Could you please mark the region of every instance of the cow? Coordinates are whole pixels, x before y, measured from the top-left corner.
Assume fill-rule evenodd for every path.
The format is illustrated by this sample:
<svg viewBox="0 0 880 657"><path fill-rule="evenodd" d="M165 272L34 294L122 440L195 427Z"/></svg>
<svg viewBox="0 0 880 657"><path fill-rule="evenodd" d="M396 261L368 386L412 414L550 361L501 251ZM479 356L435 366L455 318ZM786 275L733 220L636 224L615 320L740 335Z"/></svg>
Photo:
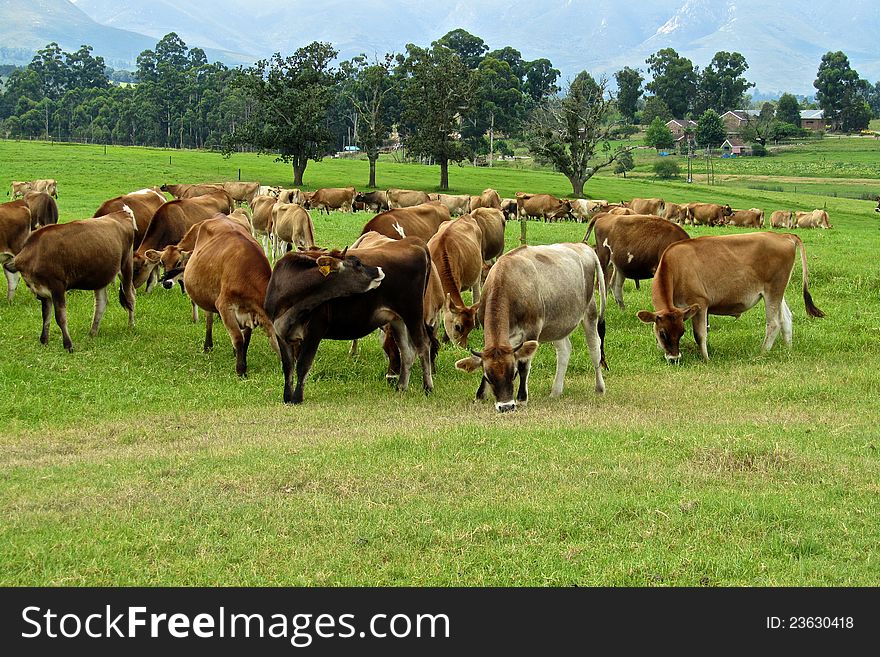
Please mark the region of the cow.
<svg viewBox="0 0 880 657"><path fill-rule="evenodd" d="M227 214L232 211L232 199L223 189L213 193L191 198L174 200L163 204L154 214L134 255L133 278L135 289L146 283L148 293L158 280L157 264L146 259L144 254L148 250L163 250L166 245L178 243L192 226L219 213Z"/></svg>
<svg viewBox="0 0 880 657"><path fill-rule="evenodd" d="M790 211L783 211L779 210L773 212L771 216L771 228L781 228L790 229L794 227L793 223L794 213Z"/></svg>
<svg viewBox="0 0 880 657"><path fill-rule="evenodd" d="M550 393L553 398L562 394L565 375L572 349L570 335L579 324L583 326L590 355L595 372L595 390L600 395L606 389L600 368L605 364L603 344L604 339L606 295L599 260L592 248L583 243L540 246L521 246L503 255L492 268L484 286L479 318L484 328L484 349L480 352L472 351L472 356L456 362L456 368L468 372L480 371L483 377L476 394L478 400L485 399L487 384L496 398L495 409L501 412L514 410L528 401L528 379L532 359L541 342L553 342L557 353L555 379ZM521 380L514 400L513 381L518 374ZM593 291L597 282L598 304Z"/></svg>
<svg viewBox="0 0 880 657"><path fill-rule="evenodd" d="M450 220L450 215L448 210L437 202L431 202L414 206L391 210L375 216L364 226L361 235L373 230L393 239L413 236L418 237L427 242L437 231L442 223Z"/></svg>
<svg viewBox="0 0 880 657"><path fill-rule="evenodd" d="M291 189L279 189L278 193L274 195L277 201L283 203L296 203L302 205L304 202L304 196L301 190L297 188Z"/></svg>
<svg viewBox="0 0 880 657"><path fill-rule="evenodd" d="M637 213L635 211L627 207L617 205L611 205L608 209L606 213L599 213L601 214L624 215L633 215Z"/></svg>
<svg viewBox="0 0 880 657"><path fill-rule="evenodd" d="M358 193L355 198L356 202L364 204L364 209L377 213L389 210L387 195L386 191L376 191L368 193Z"/></svg>
<svg viewBox="0 0 880 657"><path fill-rule="evenodd" d="M730 205L725 205L706 203L689 203L687 206L687 219L686 223L693 225L722 226L725 222L725 218L733 214L733 211Z"/></svg>
<svg viewBox="0 0 880 657"><path fill-rule="evenodd" d="M52 196L45 192L34 192L32 191L25 194L23 199L27 205L31 213L31 229L34 230L42 226L58 224L58 208L56 202Z"/></svg>
<svg viewBox="0 0 880 657"><path fill-rule="evenodd" d="M437 201L442 205L447 208L452 216L467 214L471 209L471 197L467 195L430 194L429 194L429 198L433 201Z"/></svg>
<svg viewBox="0 0 880 657"><path fill-rule="evenodd" d="M828 215L826 211L821 209L817 209L809 212L795 212L792 221L792 228L817 228L828 229L833 227L829 223Z"/></svg>
<svg viewBox="0 0 880 657"><path fill-rule="evenodd" d="M427 193L420 191L391 188L386 191L388 206L390 210L410 207L426 203L431 201Z"/></svg>
<svg viewBox="0 0 880 657"><path fill-rule="evenodd" d="M269 254L270 248L269 242L272 231L272 225L275 205L280 202L277 197L270 195L260 195L254 198L252 205L253 212L252 219L253 230L255 237L262 237L264 241L264 250Z"/></svg>
<svg viewBox="0 0 880 657"><path fill-rule="evenodd" d="M129 207L135 215L136 229L134 244L134 249L137 250L153 216L160 207L166 203L166 197L160 192L153 189L144 189L110 199L101 204L92 217L98 217L117 212L122 211L123 206Z"/></svg>
<svg viewBox="0 0 880 657"><path fill-rule="evenodd" d="M502 199L501 210L504 214L505 220L509 221L515 219L518 211L516 199L504 198L506 199Z"/></svg>
<svg viewBox="0 0 880 657"><path fill-rule="evenodd" d="M27 192L31 191L31 182L27 181L11 181L11 197L13 201L23 197Z"/></svg>
<svg viewBox="0 0 880 657"><path fill-rule="evenodd" d="M622 206L630 208L638 215L646 215L663 216L665 211L665 201L660 198L634 198L628 202L621 202Z"/></svg>
<svg viewBox="0 0 880 657"><path fill-rule="evenodd" d="M194 247L191 253L184 252L183 280L187 293L195 306L201 307L206 312L206 330L203 348L206 353L213 348L212 330L214 313L219 314L230 337L236 360L236 374L241 377L247 376L247 354L252 330L258 326L264 330L274 350L280 355L273 325L262 306L272 271L269 262L258 243L240 226L222 215L202 222L197 226ZM173 276L176 271L166 272L166 277Z"/></svg>
<svg viewBox="0 0 880 657"><path fill-rule="evenodd" d="M219 191L226 191L222 183L186 184L169 184L165 183L160 187L160 191L169 193L177 199L187 199L209 194L213 194Z"/></svg>
<svg viewBox="0 0 880 657"><path fill-rule="evenodd" d="M247 232L253 236L252 215L243 207L239 207L232 211L228 216L229 219L237 223L244 228Z"/></svg>
<svg viewBox="0 0 880 657"><path fill-rule="evenodd" d="M687 219L687 209L686 205L669 202L665 202L665 209L664 218L670 221L680 225L685 223Z"/></svg>
<svg viewBox="0 0 880 657"><path fill-rule="evenodd" d="M353 203L357 193L355 187L347 187L345 188L321 188L312 193L302 204L305 209L312 209L323 210L329 215L331 210L340 210L344 212L351 212Z"/></svg>
<svg viewBox="0 0 880 657"><path fill-rule="evenodd" d="M596 250L603 273L606 287L610 287L613 296L620 308L625 309L623 289L625 278L637 281L653 278L663 252L670 244L683 240L689 239L689 235L678 225L654 215L637 215L619 216L605 214L598 215L591 220L583 242L587 242L591 232L595 228Z"/></svg>
<svg viewBox="0 0 880 657"><path fill-rule="evenodd" d="M402 355L397 388L402 391L408 387L411 369L416 355L420 357L423 376L423 387L426 393L433 389L429 339L425 328L423 301L429 276L431 261L427 246L420 238L408 237L380 246L341 253L318 251L288 253L276 265L267 289L264 307L274 324L279 343L284 379L284 402L297 404L302 402L304 385L321 339L353 340L361 338L389 322ZM291 386L291 374L295 362L297 379L295 390Z"/></svg>
<svg viewBox="0 0 880 657"><path fill-rule="evenodd" d="M504 249L506 218L501 210L481 207L474 210L470 213L480 227L482 239L481 243L482 257L485 262L492 262L503 253Z"/></svg>
<svg viewBox="0 0 880 657"><path fill-rule="evenodd" d="M466 348L468 335L476 325L476 316L480 298L480 289L483 260L482 253L482 232L476 220L470 215L465 215L456 220L445 224L429 241L428 246L432 263L436 266L444 292L443 321L446 334L450 340ZM473 296L473 306L468 306L461 297L461 291L471 289Z"/></svg>
<svg viewBox="0 0 880 657"><path fill-rule="evenodd" d="M516 192L518 211L519 218L539 217L546 221L553 221L570 216L571 210L571 203L567 200L562 200L547 194L531 194Z"/></svg>
<svg viewBox="0 0 880 657"><path fill-rule="evenodd" d="M491 188L487 188L478 196L471 196L470 211L479 208L486 208L501 209L501 198L497 192L497 191Z"/></svg>
<svg viewBox="0 0 880 657"><path fill-rule="evenodd" d="M220 185L232 198L235 202L240 203L246 202L251 205L254 198L259 195L261 186L259 182L249 182L233 181L220 183Z"/></svg>
<svg viewBox="0 0 880 657"><path fill-rule="evenodd" d="M15 257L22 249L32 230L32 221L30 209L24 200L17 200L0 204L0 265L4 265ZM18 279L18 275L13 267L8 269L4 266L4 271L7 281L7 301L11 302L14 297Z"/></svg>
<svg viewBox="0 0 880 657"><path fill-rule="evenodd" d="M273 246L273 257L283 250L285 243L288 253L294 246L315 249L314 228L309 212L297 204L290 204L276 203L273 210L272 226Z"/></svg>
<svg viewBox="0 0 880 657"><path fill-rule="evenodd" d="M738 317L764 299L766 319L766 329L761 351L770 350L781 328L785 343L790 344L792 335L792 314L783 297L791 275L797 250L801 253L803 298L808 315L819 318L825 315L814 304L808 289L808 272L805 245L795 234L760 232L742 234L702 237L672 244L664 252L652 285L652 301L655 312L639 311L638 319L653 326L656 339L668 362L677 362L681 356L679 342L685 330L684 321L692 319L694 336L703 358L708 360L707 340L708 314Z"/></svg>
<svg viewBox="0 0 880 657"><path fill-rule="evenodd" d="M117 276L121 275L119 302L129 313L129 326L134 326L135 289L132 283L132 249L136 225L134 213L124 206L122 212L115 212L102 217L47 226L32 233L12 263L35 295L40 299L42 308L42 330L39 341L44 345L48 342L51 311L54 305L55 320L62 332L64 348L70 353L74 349L68 330L66 303L66 291L72 289L93 290L95 295L95 307L90 336L96 335L108 302L107 289Z"/></svg>
<svg viewBox="0 0 880 657"><path fill-rule="evenodd" d="M12 200L22 197L29 192L45 192L57 200L57 181L53 179L39 179L31 181L12 181Z"/></svg>
<svg viewBox="0 0 880 657"><path fill-rule="evenodd" d="M610 207L607 200L597 200L577 199L571 201L571 214L580 222L588 221L594 214L607 211Z"/></svg>
<svg viewBox="0 0 880 657"><path fill-rule="evenodd" d="M278 186L261 185L258 190L257 196L262 196L269 195L273 196L277 198L281 192L282 188Z"/></svg>
<svg viewBox="0 0 880 657"><path fill-rule="evenodd" d="M757 208L752 208L748 210L735 210L726 220L727 225L746 227L759 228L763 226L764 222L764 211Z"/></svg>

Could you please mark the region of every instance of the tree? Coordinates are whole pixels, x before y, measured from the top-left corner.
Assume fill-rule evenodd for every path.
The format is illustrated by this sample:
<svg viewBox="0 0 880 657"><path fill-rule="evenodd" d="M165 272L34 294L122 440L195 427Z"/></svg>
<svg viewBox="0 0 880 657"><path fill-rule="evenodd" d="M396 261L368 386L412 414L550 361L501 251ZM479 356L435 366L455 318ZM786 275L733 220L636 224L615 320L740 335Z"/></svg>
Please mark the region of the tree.
<svg viewBox="0 0 880 657"><path fill-rule="evenodd" d="M626 173L635 167L631 151L626 151L619 156L613 170L614 174L623 174L623 177L626 178Z"/></svg>
<svg viewBox="0 0 880 657"><path fill-rule="evenodd" d="M409 44L407 48L408 54L402 66L406 77L402 91L403 110L402 122L406 135L406 143L410 152L419 156L432 158L440 164L440 190L449 189L448 174L449 161L459 162L469 157L471 150L460 137L461 124L471 110L470 102L475 92L475 73L469 70L458 54L449 48L441 46L425 49Z"/></svg>
<svg viewBox="0 0 880 657"><path fill-rule="evenodd" d="M635 114L638 107L638 102L642 95L642 90L641 86L644 79L638 69L634 69L629 67L625 67L615 73L615 78L618 86L617 105L618 109L625 120L631 123L635 121Z"/></svg>
<svg viewBox="0 0 880 657"><path fill-rule="evenodd" d="M507 45L506 47L486 53L486 58L490 58L507 63L510 67L514 75L522 82L528 70L528 63L523 59L520 51Z"/></svg>
<svg viewBox="0 0 880 657"><path fill-rule="evenodd" d="M660 117L655 117L646 132L645 140L645 144L658 150L663 149L671 149L674 145L674 137L669 127L664 123Z"/></svg>
<svg viewBox="0 0 880 657"><path fill-rule="evenodd" d="M608 82L604 79L597 83L587 72L582 72L572 81L564 97L550 96L534 111L526 132L526 139L529 149L538 161L549 165L567 177L576 196L582 196L585 183L598 171L612 164L631 148L619 147L612 152L610 140L617 123L610 120L616 103L606 92ZM593 161L598 147L601 151L600 161Z"/></svg>
<svg viewBox="0 0 880 657"><path fill-rule="evenodd" d="M742 130L742 138L747 141L756 142L762 146L769 140L777 141L782 123L775 118L775 107L770 103L766 101L763 105L758 117L751 117Z"/></svg>
<svg viewBox="0 0 880 657"><path fill-rule="evenodd" d="M669 179L678 178L680 173L680 168L677 162L676 162L670 158L662 158L654 163L653 168L656 176L661 179Z"/></svg>
<svg viewBox="0 0 880 657"><path fill-rule="evenodd" d="M700 112L713 108L719 115L742 106L745 92L755 85L744 78L743 73L748 69L748 65L743 55L737 52L718 51L714 56L711 62L702 72L699 77L698 102L695 111Z"/></svg>
<svg viewBox="0 0 880 657"><path fill-rule="evenodd" d="M516 76L508 63L487 56L480 64L476 72L476 95L471 119L468 123L469 130L464 130L463 134L470 132L472 137L482 138L488 131L489 137L489 154L488 165L492 166L494 151L494 139L495 131L508 132L514 129L519 123L525 111L523 94L520 88L520 79Z"/></svg>
<svg viewBox="0 0 880 657"><path fill-rule="evenodd" d="M534 103L539 103L541 100L558 92L559 88L556 83L560 76L560 71L552 67L552 63L547 58L541 58L528 63L526 66L526 76L524 88L527 93Z"/></svg>
<svg viewBox="0 0 880 657"><path fill-rule="evenodd" d="M797 100L795 96L789 93L783 93L778 100L776 108L776 118L783 123L791 124L800 127L800 108Z"/></svg>
<svg viewBox="0 0 880 657"><path fill-rule="evenodd" d="M650 56L646 61L648 65L648 70L653 79L646 85L646 89L664 101L674 116L679 118L684 117L696 97L698 78L697 73L691 61L681 56L673 48L665 48Z"/></svg>
<svg viewBox="0 0 880 657"><path fill-rule="evenodd" d="M698 120L695 134L697 143L705 147L710 148L720 146L724 141L726 137L726 132L724 124L717 112L711 109L705 111Z"/></svg>
<svg viewBox="0 0 880 657"><path fill-rule="evenodd" d="M657 96L649 96L646 100L642 115L641 124L650 125L655 118L660 118L663 124L674 118L669 108L663 100Z"/></svg>
<svg viewBox="0 0 880 657"><path fill-rule="evenodd" d="M431 44L433 47L442 46L448 48L457 54L465 66L470 69L476 69L482 60L484 55L489 48L481 38L471 34L463 29L459 28L449 32L439 39Z"/></svg>
<svg viewBox="0 0 880 657"><path fill-rule="evenodd" d="M827 53L823 56L813 85L817 90L816 98L824 113L824 117L834 129L853 130L868 126L865 120L865 95L869 86L850 65L848 57L841 51ZM870 119L870 108L867 117Z"/></svg>
<svg viewBox="0 0 880 657"><path fill-rule="evenodd" d="M295 186L302 186L304 172L309 160L320 160L329 149L332 142L332 134L328 127L327 116L338 74L329 65L338 53L330 44L314 42L283 58L278 52L268 60L261 60L237 78L237 85L255 101L256 107L234 133L227 136L223 150L228 154L237 145L250 145L264 152L277 154L277 160L290 163L293 169Z"/></svg>

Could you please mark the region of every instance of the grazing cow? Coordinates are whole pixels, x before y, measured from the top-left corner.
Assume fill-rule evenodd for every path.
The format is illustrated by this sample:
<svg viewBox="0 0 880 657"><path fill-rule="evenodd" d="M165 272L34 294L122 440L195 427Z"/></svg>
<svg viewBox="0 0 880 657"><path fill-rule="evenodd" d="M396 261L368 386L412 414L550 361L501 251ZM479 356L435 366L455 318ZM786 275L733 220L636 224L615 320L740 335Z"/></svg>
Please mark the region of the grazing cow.
<svg viewBox="0 0 880 657"><path fill-rule="evenodd" d="M450 220L449 211L437 202L431 202L414 206L391 210L380 214L372 218L365 226L361 235L373 230L393 239L413 236L418 237L427 242L438 230L443 222Z"/></svg>
<svg viewBox="0 0 880 657"><path fill-rule="evenodd" d="M587 242L591 232L595 228L596 250L603 273L606 286L610 288L619 308L624 309L623 289L625 278L637 281L653 278L664 250L671 244L683 240L689 239L689 235L678 225L654 215L641 215L619 216L605 214L594 217L589 226L583 242Z"/></svg>
<svg viewBox="0 0 880 657"><path fill-rule="evenodd" d="M763 226L764 222L764 211L757 208L752 208L748 210L736 210L727 218L726 223L734 226L758 228Z"/></svg>
<svg viewBox="0 0 880 657"><path fill-rule="evenodd" d="M571 203L567 200L563 200L547 194L531 194L516 192L518 211L519 218L530 217L539 217L546 221L553 221L570 216L571 210Z"/></svg>
<svg viewBox="0 0 880 657"><path fill-rule="evenodd" d="M469 212L471 208L471 197L467 195L429 194L429 198L433 201L437 201L442 205L447 208L452 216L465 214Z"/></svg>
<svg viewBox="0 0 880 657"><path fill-rule="evenodd" d="M270 243L275 204L279 202L277 197L270 195L260 195L253 200L252 209L253 209L252 222L255 237L261 237L263 241L264 249L268 255L270 248Z"/></svg>
<svg viewBox="0 0 880 657"><path fill-rule="evenodd" d="M24 200L30 210L32 223L31 227L32 231L42 226L58 224L58 207L53 197L45 192L29 192L24 195Z"/></svg>
<svg viewBox="0 0 880 657"><path fill-rule="evenodd" d="M416 354L421 358L424 389L427 393L433 389L429 340L425 327L423 301L429 275L431 262L427 247L421 239L409 237L376 247L346 253L314 251L288 253L276 264L266 293L265 308L274 325L279 341L284 379L284 402L302 403L304 384L321 339L353 340L361 338L389 322L401 353L401 365L397 388L402 391L408 387L410 373ZM291 389L291 374L295 362L297 379L295 389Z"/></svg>
<svg viewBox="0 0 880 657"><path fill-rule="evenodd" d="M471 196L470 211L479 208L486 208L501 209L501 198L497 191L491 188L487 188L478 196Z"/></svg>
<svg viewBox="0 0 880 657"><path fill-rule="evenodd" d="M235 181L219 183L222 187L232 198L235 202L242 203L247 202L250 206L254 198L259 195L261 186L259 182L246 182Z"/></svg>
<svg viewBox="0 0 880 657"><path fill-rule="evenodd" d="M505 219L509 221L515 219L518 211L516 199L504 198L506 199L502 199L501 210L503 212Z"/></svg>
<svg viewBox="0 0 880 657"><path fill-rule="evenodd" d="M420 191L391 188L386 191L388 206L390 210L410 207L426 203L431 201L427 193Z"/></svg>
<svg viewBox="0 0 880 657"><path fill-rule="evenodd" d="M667 361L675 362L680 359L679 343L685 329L684 322L692 317L694 337L704 359L708 360L707 337L709 314L738 317L751 308L763 297L765 305L766 328L762 351L769 351L781 328L785 342L790 344L792 335L792 314L784 299L784 294L792 272L796 252L800 247L802 268L802 291L807 313L815 318L825 316L814 304L808 290L808 273L805 246L797 235L763 232L695 238L670 245L664 253L652 284L652 301L655 312L641 311L637 315L642 322L653 324L658 345L664 352Z"/></svg>
<svg viewBox="0 0 880 657"><path fill-rule="evenodd" d="M42 328L40 343L48 343L51 310L54 305L55 320L62 332L64 348L70 352L74 348L68 332L66 304L66 291L72 289L93 290L95 295L95 308L90 334L95 337L107 305L107 289L118 275L122 275L118 301L129 313L129 327L134 325L135 289L132 283L132 247L136 225L133 212L127 208L102 217L48 226L32 233L12 264L21 274L31 291L40 299L42 307Z"/></svg>
<svg viewBox="0 0 880 657"><path fill-rule="evenodd" d="M725 224L725 218L733 214L733 210L729 205L725 205L706 203L691 203L687 205L687 223L694 225L721 226Z"/></svg>
<svg viewBox="0 0 880 657"><path fill-rule="evenodd" d="M809 212L795 212L792 228L819 228L828 229L833 227L829 223L828 215L826 211L821 209L817 209Z"/></svg>
<svg viewBox="0 0 880 657"><path fill-rule="evenodd" d="M256 196L264 196L268 195L273 196L277 198L281 192L282 188L278 186L273 186L261 185Z"/></svg>
<svg viewBox="0 0 880 657"><path fill-rule="evenodd" d="M607 212L610 207L607 200L597 200L577 199L571 201L571 214L581 223L590 219L595 214L603 212Z"/></svg>
<svg viewBox="0 0 880 657"><path fill-rule="evenodd" d="M44 192L57 199L57 181L54 179L39 179L31 181L12 181L12 199L15 200L19 197L22 197L29 192Z"/></svg>
<svg viewBox="0 0 880 657"><path fill-rule="evenodd" d="M685 223L687 219L687 209L686 205L669 202L665 202L665 211L664 218L670 221L680 225Z"/></svg>
<svg viewBox="0 0 880 657"><path fill-rule="evenodd" d="M272 271L269 262L258 243L239 225L222 216L200 222L197 227L194 248L184 262L183 280L186 290L194 305L202 308L206 314L205 352L213 348L212 330L214 313L219 314L232 342L236 360L236 373L243 378L247 373L246 357L252 330L259 325L266 333L273 348L279 353L274 327L263 309L263 303Z"/></svg>
<svg viewBox="0 0 880 657"><path fill-rule="evenodd" d="M790 211L783 211L779 210L773 212L771 216L771 228L781 228L790 229L794 227L793 222L794 213Z"/></svg>
<svg viewBox="0 0 880 657"><path fill-rule="evenodd" d="M444 292L443 320L445 331L450 340L466 348L468 335L476 325L476 316L480 298L481 275L483 262L482 251L482 232L476 220L470 215L465 215L444 225L429 241L428 246L432 263L436 266ZM461 292L468 289L472 290L474 305L468 307L461 296Z"/></svg>
<svg viewBox="0 0 880 657"><path fill-rule="evenodd" d="M344 212L351 212L354 201L357 194L355 187L347 187L345 188L321 188L312 193L302 204L305 209L312 209L323 210L329 215L331 210L340 210Z"/></svg>
<svg viewBox="0 0 880 657"><path fill-rule="evenodd" d="M227 214L232 211L232 199L224 190L192 198L174 200L164 204L154 214L134 255L134 272L133 277L135 289L146 283L148 293L158 280L157 263L145 259L145 251L150 250L163 250L167 245L178 243L192 226L219 213Z"/></svg>
<svg viewBox="0 0 880 657"><path fill-rule="evenodd" d="M629 208L639 215L646 215L663 216L665 211L665 203L663 199L659 198L635 198L628 202L622 202L621 205Z"/></svg>
<svg viewBox="0 0 880 657"><path fill-rule="evenodd" d="M232 211L228 216L230 220L234 221L243 227L247 232L253 236L252 215L243 207L239 207Z"/></svg>
<svg viewBox="0 0 880 657"><path fill-rule="evenodd" d="M294 188L292 189L279 189L278 193L275 195L278 202L285 203L296 203L302 206L305 200L304 194L299 188Z"/></svg>
<svg viewBox="0 0 880 657"><path fill-rule="evenodd" d="M144 189L104 201L92 217L99 217L116 212L122 211L123 205L128 207L134 212L137 229L135 234L134 247L136 251L140 244L153 216L160 207L166 203L166 198L162 193L152 189Z"/></svg>
<svg viewBox="0 0 880 657"><path fill-rule="evenodd" d="M376 213L389 210L388 204L387 193L384 191L376 191L368 193L358 193L355 198L356 202L364 204L364 209L369 210Z"/></svg>
<svg viewBox="0 0 880 657"><path fill-rule="evenodd" d="M485 262L492 262L503 253L506 224L506 219L502 211L492 208L477 208L470 213L480 227L482 238L481 246L482 252L482 257Z"/></svg>
<svg viewBox="0 0 880 657"><path fill-rule="evenodd" d="M31 191L31 182L27 181L12 181L11 186L11 196L13 201L23 197L27 192Z"/></svg>
<svg viewBox="0 0 880 657"><path fill-rule="evenodd" d="M528 378L532 359L541 342L553 342L557 352L556 373L551 392L553 398L562 394L565 375L572 349L570 335L580 323L583 327L595 374L595 389L600 395L606 390L600 367L605 364L603 347L606 294L597 254L587 244L579 243L519 247L503 255L491 270L485 284L479 315L484 328L484 350L455 363L457 368L469 372L480 370L483 376L476 395L477 399L485 399L487 383L495 395L497 411L509 411L528 402ZM514 400L513 383L516 375L520 376L519 389ZM599 290L597 305L593 293L597 281Z"/></svg>
<svg viewBox="0 0 880 657"><path fill-rule="evenodd" d="M315 249L314 228L308 211L296 204L290 204L276 203L273 210L272 226L273 244L273 258L286 249L287 253L295 246L311 249Z"/></svg>
<svg viewBox="0 0 880 657"><path fill-rule="evenodd" d="M27 204L24 200L18 200L0 204L0 266L12 260L21 251L31 232L32 222L31 214ZM12 302L18 281L18 275L14 268L3 268L7 281L7 301Z"/></svg>

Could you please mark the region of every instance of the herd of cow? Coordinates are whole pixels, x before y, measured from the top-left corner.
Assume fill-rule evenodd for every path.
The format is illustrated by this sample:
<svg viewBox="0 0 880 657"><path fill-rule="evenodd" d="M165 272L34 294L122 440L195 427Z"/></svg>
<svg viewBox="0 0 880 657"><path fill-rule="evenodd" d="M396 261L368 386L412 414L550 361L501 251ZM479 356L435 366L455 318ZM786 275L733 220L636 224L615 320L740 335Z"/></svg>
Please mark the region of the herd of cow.
<svg viewBox="0 0 880 657"><path fill-rule="evenodd" d="M670 362L680 359L679 343L689 318L702 356L707 359L708 314L739 316L763 298L767 314L763 350L770 349L781 329L784 341L791 342L793 318L783 296L800 248L803 296L808 315L823 316L810 297L805 247L795 234L764 232L692 238L678 223L715 225L737 215L727 205L666 203L661 199L637 199L614 206L603 201L567 201L543 194L520 194L505 200L490 188L478 196L429 195L419 191L395 189L361 195L352 187L304 191L262 187L257 183L172 185L143 189L105 201L90 219L59 224L54 180L12 184L15 200L0 205L0 253L11 302L20 276L42 304L41 343L47 343L52 309L66 349L72 350L66 316L66 290L94 290L96 304L90 333L95 336L108 302L108 287L120 276L119 300L134 324L135 288L179 285L191 300L193 321L198 321L198 307L206 313L205 351L212 349L213 314L219 314L233 344L238 375L247 374L246 356L253 328L261 327L282 362L285 402L301 403L304 383L322 339L351 340L354 353L358 340L383 327L389 378L396 378L398 390L406 390L416 357L420 358L424 391L431 392L440 335L466 349L471 330L483 326L484 348L456 362L457 369L482 374L476 398L485 399L490 388L500 412L527 403L530 363L541 342L552 342L558 355L551 396L560 396L572 348L570 334L582 324L595 374L595 391L603 393L606 288L623 309L623 281L652 279L653 311L639 311L639 320L653 325L657 342ZM556 219L571 216L589 222L583 242L519 247L504 254L505 223L511 216ZM342 251L318 248L309 210L374 211L354 245ZM763 225L763 211L743 215L752 227ZM461 295L465 290L473 291L470 306ZM235 208L244 201L252 210Z"/></svg>

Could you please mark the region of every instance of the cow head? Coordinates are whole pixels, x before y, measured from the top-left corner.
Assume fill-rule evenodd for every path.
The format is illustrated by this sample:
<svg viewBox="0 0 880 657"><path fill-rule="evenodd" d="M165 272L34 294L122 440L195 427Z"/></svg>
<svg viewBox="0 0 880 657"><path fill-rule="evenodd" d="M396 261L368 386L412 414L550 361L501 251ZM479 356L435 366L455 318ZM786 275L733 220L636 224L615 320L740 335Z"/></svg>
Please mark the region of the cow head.
<svg viewBox="0 0 880 657"><path fill-rule="evenodd" d="M552 217L553 219L572 218L572 208L570 200L563 200L565 201L560 201L560 205Z"/></svg>
<svg viewBox="0 0 880 657"><path fill-rule="evenodd" d="M133 285L136 289L147 282L151 275L158 265L158 261L152 262L142 254L135 252L133 258Z"/></svg>
<svg viewBox="0 0 880 657"><path fill-rule="evenodd" d="M450 294L447 293L443 308L443 320L446 333L452 341L462 347L467 348L468 335L476 325L476 317L479 304L475 304L471 307L460 305L453 301Z"/></svg>
<svg viewBox="0 0 880 657"><path fill-rule="evenodd" d="M723 206L722 211L722 212L725 217L730 216L734 213L734 211L728 203L727 205Z"/></svg>
<svg viewBox="0 0 880 657"><path fill-rule="evenodd" d="M699 310L699 305L693 305L683 311L675 308L657 312L641 311L636 315L642 322L653 325L658 345L664 352L665 357L668 362L677 362L681 356L679 345L681 338L685 331L684 322L694 316Z"/></svg>
<svg viewBox="0 0 880 657"><path fill-rule="evenodd" d="M523 343L516 348L509 346L499 346L486 349L482 352L471 351L472 356L456 362L456 368L466 372L482 371L484 383L489 385L496 400L496 411L505 412L515 410L518 402L514 397L513 386L514 380L522 368L527 366L537 351L539 344L535 339Z"/></svg>
<svg viewBox="0 0 880 657"><path fill-rule="evenodd" d="M154 266L160 266L164 271L161 282L165 289L171 289L183 274L185 266L191 254L189 251L182 251L175 245L169 245L163 251L159 251L152 249L147 250L144 254L144 260Z"/></svg>

